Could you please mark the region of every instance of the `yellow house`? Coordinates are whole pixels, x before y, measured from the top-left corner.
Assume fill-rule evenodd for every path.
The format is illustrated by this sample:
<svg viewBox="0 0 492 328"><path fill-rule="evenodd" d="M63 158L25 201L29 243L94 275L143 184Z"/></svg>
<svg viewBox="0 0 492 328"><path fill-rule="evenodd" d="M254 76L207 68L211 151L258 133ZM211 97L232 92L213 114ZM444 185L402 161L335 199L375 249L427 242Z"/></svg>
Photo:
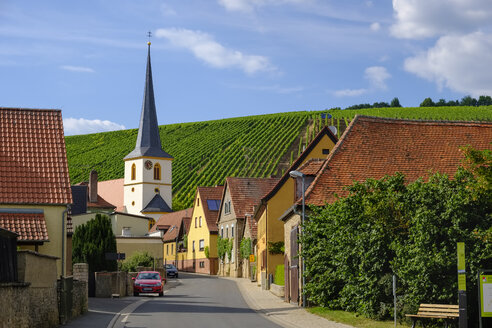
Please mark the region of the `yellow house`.
<svg viewBox="0 0 492 328"><path fill-rule="evenodd" d="M24 109L14 108L0 108L0 143L1 147L0 166L0 227L18 234L17 243L20 248L36 251L40 253L57 257L57 276L66 274L67 258L71 258L70 248L67 231L67 221L68 205L72 203L61 110Z"/></svg>
<svg viewBox="0 0 492 328"><path fill-rule="evenodd" d="M163 260L164 264L172 264L182 271L185 269L185 261L187 258L187 251L185 243L189 230L191 220L192 208L187 209L162 215L157 222L151 229L149 232L149 236L157 236L161 237L163 244Z"/></svg>
<svg viewBox="0 0 492 328"><path fill-rule="evenodd" d="M217 240L218 236L218 229L216 223L220 207L220 202L222 195L224 186L218 186L216 187L197 187L190 227L187 239L187 258L184 262L185 271L205 273L213 275L217 274L218 268ZM208 249L208 257L206 254L206 249Z"/></svg>
<svg viewBox="0 0 492 328"><path fill-rule="evenodd" d="M279 251L279 247L284 241L284 223L280 219L285 212L293 205L297 198L295 197L296 191L294 180L290 178L289 172L295 170L309 160L318 158L325 159L337 143L337 139L329 129L328 127L324 127L317 135L295 162L291 166L272 190L262 198L253 218L258 221L257 264L257 278L263 289L269 289L268 279L269 275L274 274L277 266L284 264L284 253ZM274 250L277 245L277 251Z"/></svg>

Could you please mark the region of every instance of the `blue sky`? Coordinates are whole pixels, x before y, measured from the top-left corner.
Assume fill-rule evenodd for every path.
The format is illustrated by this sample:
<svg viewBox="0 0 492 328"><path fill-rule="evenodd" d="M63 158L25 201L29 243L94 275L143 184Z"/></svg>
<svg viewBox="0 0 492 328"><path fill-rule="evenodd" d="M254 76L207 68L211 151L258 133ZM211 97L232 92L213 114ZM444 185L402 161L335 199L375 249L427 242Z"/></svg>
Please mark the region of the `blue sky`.
<svg viewBox="0 0 492 328"><path fill-rule="evenodd" d="M152 64L159 123L166 124L300 110L320 110L399 98L402 106L418 106L425 97L459 99L466 95L492 95L492 0L395 0L391 1L279 0L126 0L46 1L0 0L0 107L62 108L66 135L138 127L144 83L147 45L146 32L152 31Z"/></svg>

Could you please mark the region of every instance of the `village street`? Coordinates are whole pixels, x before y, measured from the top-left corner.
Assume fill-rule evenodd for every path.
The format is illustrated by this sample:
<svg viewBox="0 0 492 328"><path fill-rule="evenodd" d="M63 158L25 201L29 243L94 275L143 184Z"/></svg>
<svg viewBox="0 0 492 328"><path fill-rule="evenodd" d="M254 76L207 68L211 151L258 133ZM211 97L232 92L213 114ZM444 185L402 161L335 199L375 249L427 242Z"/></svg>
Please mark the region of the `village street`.
<svg viewBox="0 0 492 328"><path fill-rule="evenodd" d="M169 279L164 297L151 296L127 297L120 299L102 299L90 298L89 303L89 312L62 327L199 327L281 327L250 308L243 298L235 282L231 280L217 278L212 276L198 275L180 273L180 279Z"/></svg>

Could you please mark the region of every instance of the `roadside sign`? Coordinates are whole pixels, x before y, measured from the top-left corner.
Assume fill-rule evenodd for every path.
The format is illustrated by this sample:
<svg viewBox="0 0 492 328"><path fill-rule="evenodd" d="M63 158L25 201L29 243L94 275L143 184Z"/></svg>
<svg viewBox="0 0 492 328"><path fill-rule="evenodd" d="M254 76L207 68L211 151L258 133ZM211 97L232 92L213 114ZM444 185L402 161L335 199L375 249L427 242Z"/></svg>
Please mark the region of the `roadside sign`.
<svg viewBox="0 0 492 328"><path fill-rule="evenodd" d="M108 260L124 260L126 254L124 253L105 253L105 259Z"/></svg>
<svg viewBox="0 0 492 328"><path fill-rule="evenodd" d="M251 262L255 262L255 256L254 255L250 255L249 257L249 261Z"/></svg>
<svg viewBox="0 0 492 328"><path fill-rule="evenodd" d="M458 268L458 290L462 291L466 291L466 279L465 258L465 247L463 242L459 242L458 244L457 242Z"/></svg>
<svg viewBox="0 0 492 328"><path fill-rule="evenodd" d="M492 275L481 274L479 277L480 281L480 301L481 307L480 311L481 313L481 317L492 317Z"/></svg>

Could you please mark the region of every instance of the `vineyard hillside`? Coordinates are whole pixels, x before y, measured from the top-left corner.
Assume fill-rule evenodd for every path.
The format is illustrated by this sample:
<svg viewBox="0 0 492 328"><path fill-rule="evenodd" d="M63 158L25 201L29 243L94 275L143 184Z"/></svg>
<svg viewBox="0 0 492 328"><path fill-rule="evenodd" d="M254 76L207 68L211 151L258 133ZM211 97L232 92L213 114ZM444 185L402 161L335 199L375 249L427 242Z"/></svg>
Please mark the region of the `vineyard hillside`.
<svg viewBox="0 0 492 328"><path fill-rule="evenodd" d="M223 183L227 176L265 177L281 175L297 157L306 145L324 125L332 125L337 128L339 137L355 114L375 116L416 119L488 121L492 121L492 106L477 107L387 108L352 110L307 111L262 115L200 122L164 125L159 126L163 149L174 156L173 167L173 206L175 210L191 206L196 186L209 186ZM72 184L87 180L90 170L97 169L100 181L121 178L124 174L123 158L134 148L138 130L132 129L110 132L66 137L67 153L71 180ZM329 118L324 113L328 113L333 117Z"/></svg>

